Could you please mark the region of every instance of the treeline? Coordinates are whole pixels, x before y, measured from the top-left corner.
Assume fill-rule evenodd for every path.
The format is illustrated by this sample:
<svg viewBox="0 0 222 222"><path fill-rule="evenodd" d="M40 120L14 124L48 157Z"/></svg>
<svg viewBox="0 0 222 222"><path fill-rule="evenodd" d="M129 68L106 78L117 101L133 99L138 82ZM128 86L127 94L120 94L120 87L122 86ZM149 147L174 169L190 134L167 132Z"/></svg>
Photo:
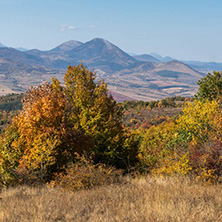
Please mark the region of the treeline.
<svg viewBox="0 0 222 222"><path fill-rule="evenodd" d="M0 111L6 111L11 112L9 111L21 110L22 108L22 99L24 95L22 94L7 94L9 95L1 96L0 97Z"/></svg>
<svg viewBox="0 0 222 222"><path fill-rule="evenodd" d="M187 98L179 96L176 97L171 97L161 100L147 102L143 101L127 101L117 104L123 112L123 122L125 127L129 127L132 129L140 128L140 127L144 128L148 128L148 127L153 125L157 125L168 119L168 117L172 117L177 115L181 109L172 109L182 107L184 101L191 100L191 98ZM22 100L25 94L9 94L4 96L0 96L0 132L3 132L7 126L12 120L13 117L17 114L19 110L22 110ZM161 110L158 108L173 108L169 110L165 109ZM155 108L160 110L158 111L151 110Z"/></svg>
<svg viewBox="0 0 222 222"><path fill-rule="evenodd" d="M9 111L11 112L5 111L0 111L0 133L4 132L5 128L12 122L12 118L17 114L17 111Z"/></svg>
<svg viewBox="0 0 222 222"><path fill-rule="evenodd" d="M177 103L179 102L183 102L186 100L192 100L192 98L187 98L179 96L174 96L176 97L170 97L165 99L153 101L148 102L146 101L125 101L122 103L120 103L120 106L125 110L131 109L134 108L138 108L136 109L143 108L148 108L153 109L151 108L174 107L179 107L183 106L181 104L183 103Z"/></svg>
<svg viewBox="0 0 222 222"><path fill-rule="evenodd" d="M119 106L125 110L127 110L130 108L149 108L168 107L177 107L175 106L181 107L181 103L175 103L178 102L182 102L193 99L179 96L174 96L176 97L170 97L165 99L147 102L148 101L125 101L121 103L119 103ZM22 100L24 96L24 94L7 94L9 95L0 96L0 111L6 111L10 112L11 111L22 110Z"/></svg>

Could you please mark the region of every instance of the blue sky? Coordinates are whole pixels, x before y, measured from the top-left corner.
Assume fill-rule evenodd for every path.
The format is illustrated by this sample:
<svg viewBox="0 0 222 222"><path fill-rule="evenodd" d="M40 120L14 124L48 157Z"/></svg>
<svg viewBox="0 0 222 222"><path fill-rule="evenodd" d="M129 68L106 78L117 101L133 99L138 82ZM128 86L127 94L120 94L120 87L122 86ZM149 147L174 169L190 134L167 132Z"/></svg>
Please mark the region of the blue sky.
<svg viewBox="0 0 222 222"><path fill-rule="evenodd" d="M97 37L103 38L111 42L127 52L138 54L156 52L163 56L170 56L178 59L222 62L222 0L173 0L112 0L108 1L104 0L42 0L0 0L0 42L11 47L38 48L42 50L48 50L68 40L76 40L85 42Z"/></svg>

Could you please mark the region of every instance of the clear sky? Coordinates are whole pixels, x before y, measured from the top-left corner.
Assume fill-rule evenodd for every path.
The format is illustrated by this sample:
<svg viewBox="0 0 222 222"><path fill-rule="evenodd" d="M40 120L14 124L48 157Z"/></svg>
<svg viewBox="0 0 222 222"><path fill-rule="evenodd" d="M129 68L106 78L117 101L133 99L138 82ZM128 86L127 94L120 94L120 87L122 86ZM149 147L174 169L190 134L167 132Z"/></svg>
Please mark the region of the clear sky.
<svg viewBox="0 0 222 222"><path fill-rule="evenodd" d="M222 62L222 0L114 0L12 0L0 0L0 42L5 45L12 47L37 48L43 50L48 50L68 40L76 40L85 42L97 37L104 38L129 53L141 54L155 52L163 56L170 56L178 59Z"/></svg>

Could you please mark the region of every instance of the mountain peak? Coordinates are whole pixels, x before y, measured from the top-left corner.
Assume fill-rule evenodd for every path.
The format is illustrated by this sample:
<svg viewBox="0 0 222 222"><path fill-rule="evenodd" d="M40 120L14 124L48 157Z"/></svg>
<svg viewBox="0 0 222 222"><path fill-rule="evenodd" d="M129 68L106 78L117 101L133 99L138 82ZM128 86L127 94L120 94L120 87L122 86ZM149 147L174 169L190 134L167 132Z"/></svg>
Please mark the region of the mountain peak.
<svg viewBox="0 0 222 222"><path fill-rule="evenodd" d="M83 44L82 42L71 40L68 41L63 43L59 45L55 48L54 48L51 50L49 51L68 51L73 49Z"/></svg>
<svg viewBox="0 0 222 222"><path fill-rule="evenodd" d="M67 53L67 54L71 61L75 61L76 62L82 60L83 63L87 65L90 64L92 68L99 68L103 69L108 73L112 72L133 66L135 66L138 62L137 60L130 56L119 48L113 44L108 41L101 38L95 38L91 40L72 50Z"/></svg>
<svg viewBox="0 0 222 222"><path fill-rule="evenodd" d="M168 64L181 64L186 65L182 62L177 60L171 60L165 63Z"/></svg>
<svg viewBox="0 0 222 222"><path fill-rule="evenodd" d="M110 42L104 39L100 38L95 38L90 41L86 42L86 44L92 44L100 47L107 48L109 50L113 49L114 48L116 47Z"/></svg>

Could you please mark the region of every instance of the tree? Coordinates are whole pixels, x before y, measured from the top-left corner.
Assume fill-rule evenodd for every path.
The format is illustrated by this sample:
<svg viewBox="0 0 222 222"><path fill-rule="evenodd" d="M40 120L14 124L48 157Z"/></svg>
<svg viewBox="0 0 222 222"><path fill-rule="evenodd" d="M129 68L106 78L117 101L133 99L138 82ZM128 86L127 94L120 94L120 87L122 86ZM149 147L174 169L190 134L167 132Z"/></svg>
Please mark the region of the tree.
<svg viewBox="0 0 222 222"><path fill-rule="evenodd" d="M199 89L196 95L195 96L196 99L201 100L205 100L207 99L211 101L215 99L218 99L222 94L222 72L218 72L214 71L213 74L209 73L208 74L206 77L200 79L197 83L199 85Z"/></svg>
<svg viewBox="0 0 222 222"><path fill-rule="evenodd" d="M203 141L204 142L208 140L209 135L211 132L213 128L212 120L215 116L220 110L220 106L218 102L216 101L211 101L207 100L204 102L198 101L194 101L194 103L186 103L184 108L183 110L183 114L178 117L177 123L179 126L180 130L180 134L182 134L186 135L188 141L192 140L195 142L199 141Z"/></svg>
<svg viewBox="0 0 222 222"><path fill-rule="evenodd" d="M23 101L23 109L18 116L14 118L11 126L7 129L5 137L1 144L0 148L2 159L1 173L8 176L10 182L13 177L17 180L42 181L49 180L52 176L54 172L56 172L69 162L73 161L75 152L82 153L89 148L89 138L80 130L76 130L72 128L66 115L68 108L68 102L65 97L58 82L54 80L54 84L45 83L37 87L31 87L29 91L25 93Z"/></svg>
<svg viewBox="0 0 222 222"><path fill-rule="evenodd" d="M95 81L96 73L88 70L81 64L77 66L69 66L65 75L65 94L70 104L72 104L74 112L70 115L71 121L76 129L83 129L86 135L92 138L92 147L90 151L95 155L95 162L103 162L107 164L111 164L121 168L126 167L128 163L132 161L131 151L134 153L137 148L135 142L132 142L132 139L129 140L127 134L122 127L122 112L117 105L116 101L113 98L108 92L107 85L104 81ZM136 156L133 157L135 163ZM126 144L130 141L131 144Z"/></svg>

